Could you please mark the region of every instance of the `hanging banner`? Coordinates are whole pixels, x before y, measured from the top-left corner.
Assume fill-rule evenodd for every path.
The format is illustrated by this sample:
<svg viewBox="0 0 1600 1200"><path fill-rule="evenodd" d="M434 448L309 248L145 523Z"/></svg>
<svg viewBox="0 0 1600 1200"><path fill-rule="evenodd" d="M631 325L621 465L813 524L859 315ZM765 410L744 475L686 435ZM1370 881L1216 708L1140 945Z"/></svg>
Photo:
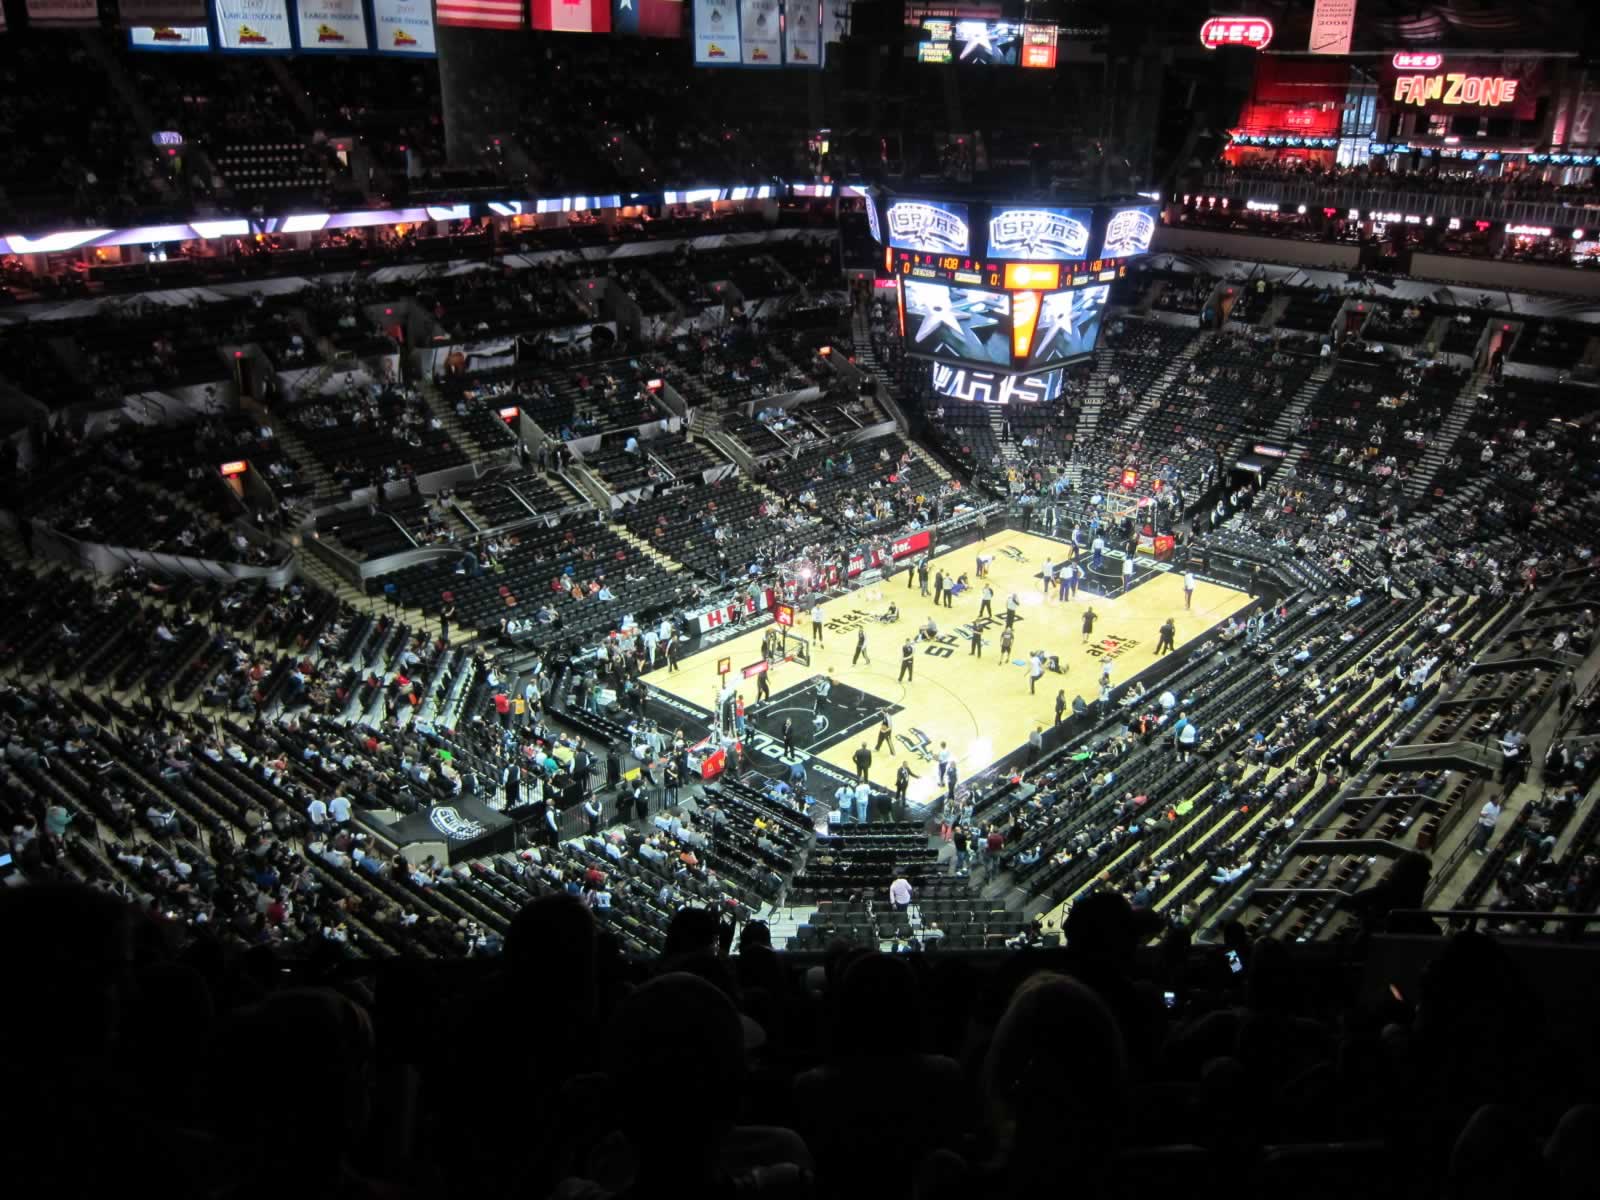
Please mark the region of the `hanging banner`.
<svg viewBox="0 0 1600 1200"><path fill-rule="evenodd" d="M414 56L434 56L436 51L431 2L427 0L372 0L376 41L375 49L378 53Z"/></svg>
<svg viewBox="0 0 1600 1200"><path fill-rule="evenodd" d="M92 28L98 25L98 0L27 0L26 9L30 24L34 26L58 28Z"/></svg>
<svg viewBox="0 0 1600 1200"><path fill-rule="evenodd" d="M782 64L781 25L778 0L741 0L739 11L740 45L740 61L744 66L776 67Z"/></svg>
<svg viewBox="0 0 1600 1200"><path fill-rule="evenodd" d="M610 0L531 0L532 26L535 30L557 32L608 33L611 28Z"/></svg>
<svg viewBox="0 0 1600 1200"><path fill-rule="evenodd" d="M825 43L838 43L843 41L849 30L852 0L823 0L823 35Z"/></svg>
<svg viewBox="0 0 1600 1200"><path fill-rule="evenodd" d="M171 26L183 28L195 28L207 25L208 16L206 0L119 0L118 8L121 24L126 28Z"/></svg>
<svg viewBox="0 0 1600 1200"><path fill-rule="evenodd" d="M226 51L235 52L288 51L294 49L286 0L215 0L216 18L220 47Z"/></svg>
<svg viewBox="0 0 1600 1200"><path fill-rule="evenodd" d="M439 26L495 29L500 30L521 30L524 26L524 6L521 0L437 0L436 21Z"/></svg>
<svg viewBox="0 0 1600 1200"><path fill-rule="evenodd" d="M682 0L613 0L612 17L612 31L618 35L670 38L684 37L687 4Z"/></svg>
<svg viewBox="0 0 1600 1200"><path fill-rule="evenodd" d="M822 42L818 0L791 0L787 8L784 35L784 62L792 67L821 68Z"/></svg>
<svg viewBox="0 0 1600 1200"><path fill-rule="evenodd" d="M1350 52L1358 0L1316 0L1312 18L1308 48L1311 54L1346 55Z"/></svg>
<svg viewBox="0 0 1600 1200"><path fill-rule="evenodd" d="M190 27L160 26L133 27L128 30L130 49L144 51L164 51L209 52L211 48L209 27L203 25Z"/></svg>
<svg viewBox="0 0 1600 1200"><path fill-rule="evenodd" d="M350 53L370 50L363 0L299 0L296 7L297 42L302 51Z"/></svg>
<svg viewBox="0 0 1600 1200"><path fill-rule="evenodd" d="M738 65L740 61L739 18L735 0L694 0L694 60L697 65L720 66Z"/></svg>

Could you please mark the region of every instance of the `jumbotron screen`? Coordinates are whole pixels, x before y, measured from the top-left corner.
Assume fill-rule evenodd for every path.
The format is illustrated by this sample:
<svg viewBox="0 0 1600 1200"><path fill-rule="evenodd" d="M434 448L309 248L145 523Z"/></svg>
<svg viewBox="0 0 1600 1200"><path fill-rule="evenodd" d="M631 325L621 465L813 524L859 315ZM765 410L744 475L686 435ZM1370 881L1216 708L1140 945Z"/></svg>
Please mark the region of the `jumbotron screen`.
<svg viewBox="0 0 1600 1200"><path fill-rule="evenodd" d="M921 356L987 364L1008 369L1011 365L1012 345L1011 297L1007 292L949 286L943 283L904 281L902 287L907 352Z"/></svg>

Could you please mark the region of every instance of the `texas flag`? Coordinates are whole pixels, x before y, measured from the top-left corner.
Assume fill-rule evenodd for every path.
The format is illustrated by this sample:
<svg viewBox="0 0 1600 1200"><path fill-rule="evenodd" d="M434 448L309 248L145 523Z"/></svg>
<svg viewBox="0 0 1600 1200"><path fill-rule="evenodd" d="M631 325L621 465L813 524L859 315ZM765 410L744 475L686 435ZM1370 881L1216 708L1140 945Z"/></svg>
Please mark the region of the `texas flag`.
<svg viewBox="0 0 1600 1200"><path fill-rule="evenodd" d="M610 0L531 0L532 27L537 31L609 33L611 29Z"/></svg>
<svg viewBox="0 0 1600 1200"><path fill-rule="evenodd" d="M612 16L613 30L616 34L663 38L680 38L684 36L686 3L682 0L612 0Z"/></svg>

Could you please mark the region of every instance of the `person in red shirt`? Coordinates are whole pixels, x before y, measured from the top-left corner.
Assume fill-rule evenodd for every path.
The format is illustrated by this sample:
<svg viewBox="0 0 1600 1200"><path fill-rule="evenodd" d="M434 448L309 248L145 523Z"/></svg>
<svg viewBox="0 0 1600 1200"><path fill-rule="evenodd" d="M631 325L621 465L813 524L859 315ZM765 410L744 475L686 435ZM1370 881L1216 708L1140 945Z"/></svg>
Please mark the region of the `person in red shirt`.
<svg viewBox="0 0 1600 1200"><path fill-rule="evenodd" d="M501 727L508 726L511 703L507 694L503 691L496 693L493 697L493 701Z"/></svg>

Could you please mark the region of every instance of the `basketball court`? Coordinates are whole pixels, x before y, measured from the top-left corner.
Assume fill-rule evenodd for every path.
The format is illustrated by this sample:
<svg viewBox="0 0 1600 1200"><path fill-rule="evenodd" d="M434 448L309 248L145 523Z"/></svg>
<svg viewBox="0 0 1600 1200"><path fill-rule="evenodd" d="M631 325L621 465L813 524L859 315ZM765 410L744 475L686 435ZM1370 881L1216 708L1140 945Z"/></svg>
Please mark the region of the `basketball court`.
<svg viewBox="0 0 1600 1200"><path fill-rule="evenodd" d="M1130 590L1114 597L1080 591L1076 600L1060 601L1055 586L1046 597L1040 575L1044 561L1062 562L1066 548L1062 543L1024 532L1002 532L931 560L927 597L901 573L824 603L825 626L820 644L812 635L810 609L796 609L794 633L810 640L810 663L778 662L767 671L772 698L757 706L756 679L740 679L744 667L758 662L770 618L752 622L750 631L683 660L679 672L651 674L651 689L710 716L722 684L715 667L728 657L753 729L746 741L747 760L786 761L781 734L787 720L793 750L853 775L852 755L863 742L872 750L882 713L891 714L896 752L874 751L872 782L891 787L896 764L908 755L917 775L909 794L913 802L930 797L937 786L931 762L946 742L964 780L1025 744L1035 725L1052 725L1057 691L1092 702L1098 694L1102 663L1112 660L1112 685L1119 688L1155 663L1160 626L1170 617L1176 621L1176 654L1251 603L1247 593L1199 580L1190 611L1185 611L1182 575L1141 558ZM932 576L939 568L970 584L948 607L933 605ZM972 656L970 640L985 582L994 589L994 619L982 622L982 656ZM1002 662L999 649L1007 597L1015 593L1020 604L1012 653ZM1036 649L1059 658L1061 674L1047 670L1031 695L1027 655ZM1121 558L1107 557L1092 585L1120 589ZM902 643L914 641L914 678L899 681ZM829 701L817 708L816 682L832 670L834 684ZM869 660L852 664L859 629L865 628ZM1092 606L1098 617L1089 640L1082 635L1083 611ZM975 574L978 554L994 556L986 581ZM934 639L915 641L929 617L938 627ZM880 620L892 601L900 610L893 625Z"/></svg>

